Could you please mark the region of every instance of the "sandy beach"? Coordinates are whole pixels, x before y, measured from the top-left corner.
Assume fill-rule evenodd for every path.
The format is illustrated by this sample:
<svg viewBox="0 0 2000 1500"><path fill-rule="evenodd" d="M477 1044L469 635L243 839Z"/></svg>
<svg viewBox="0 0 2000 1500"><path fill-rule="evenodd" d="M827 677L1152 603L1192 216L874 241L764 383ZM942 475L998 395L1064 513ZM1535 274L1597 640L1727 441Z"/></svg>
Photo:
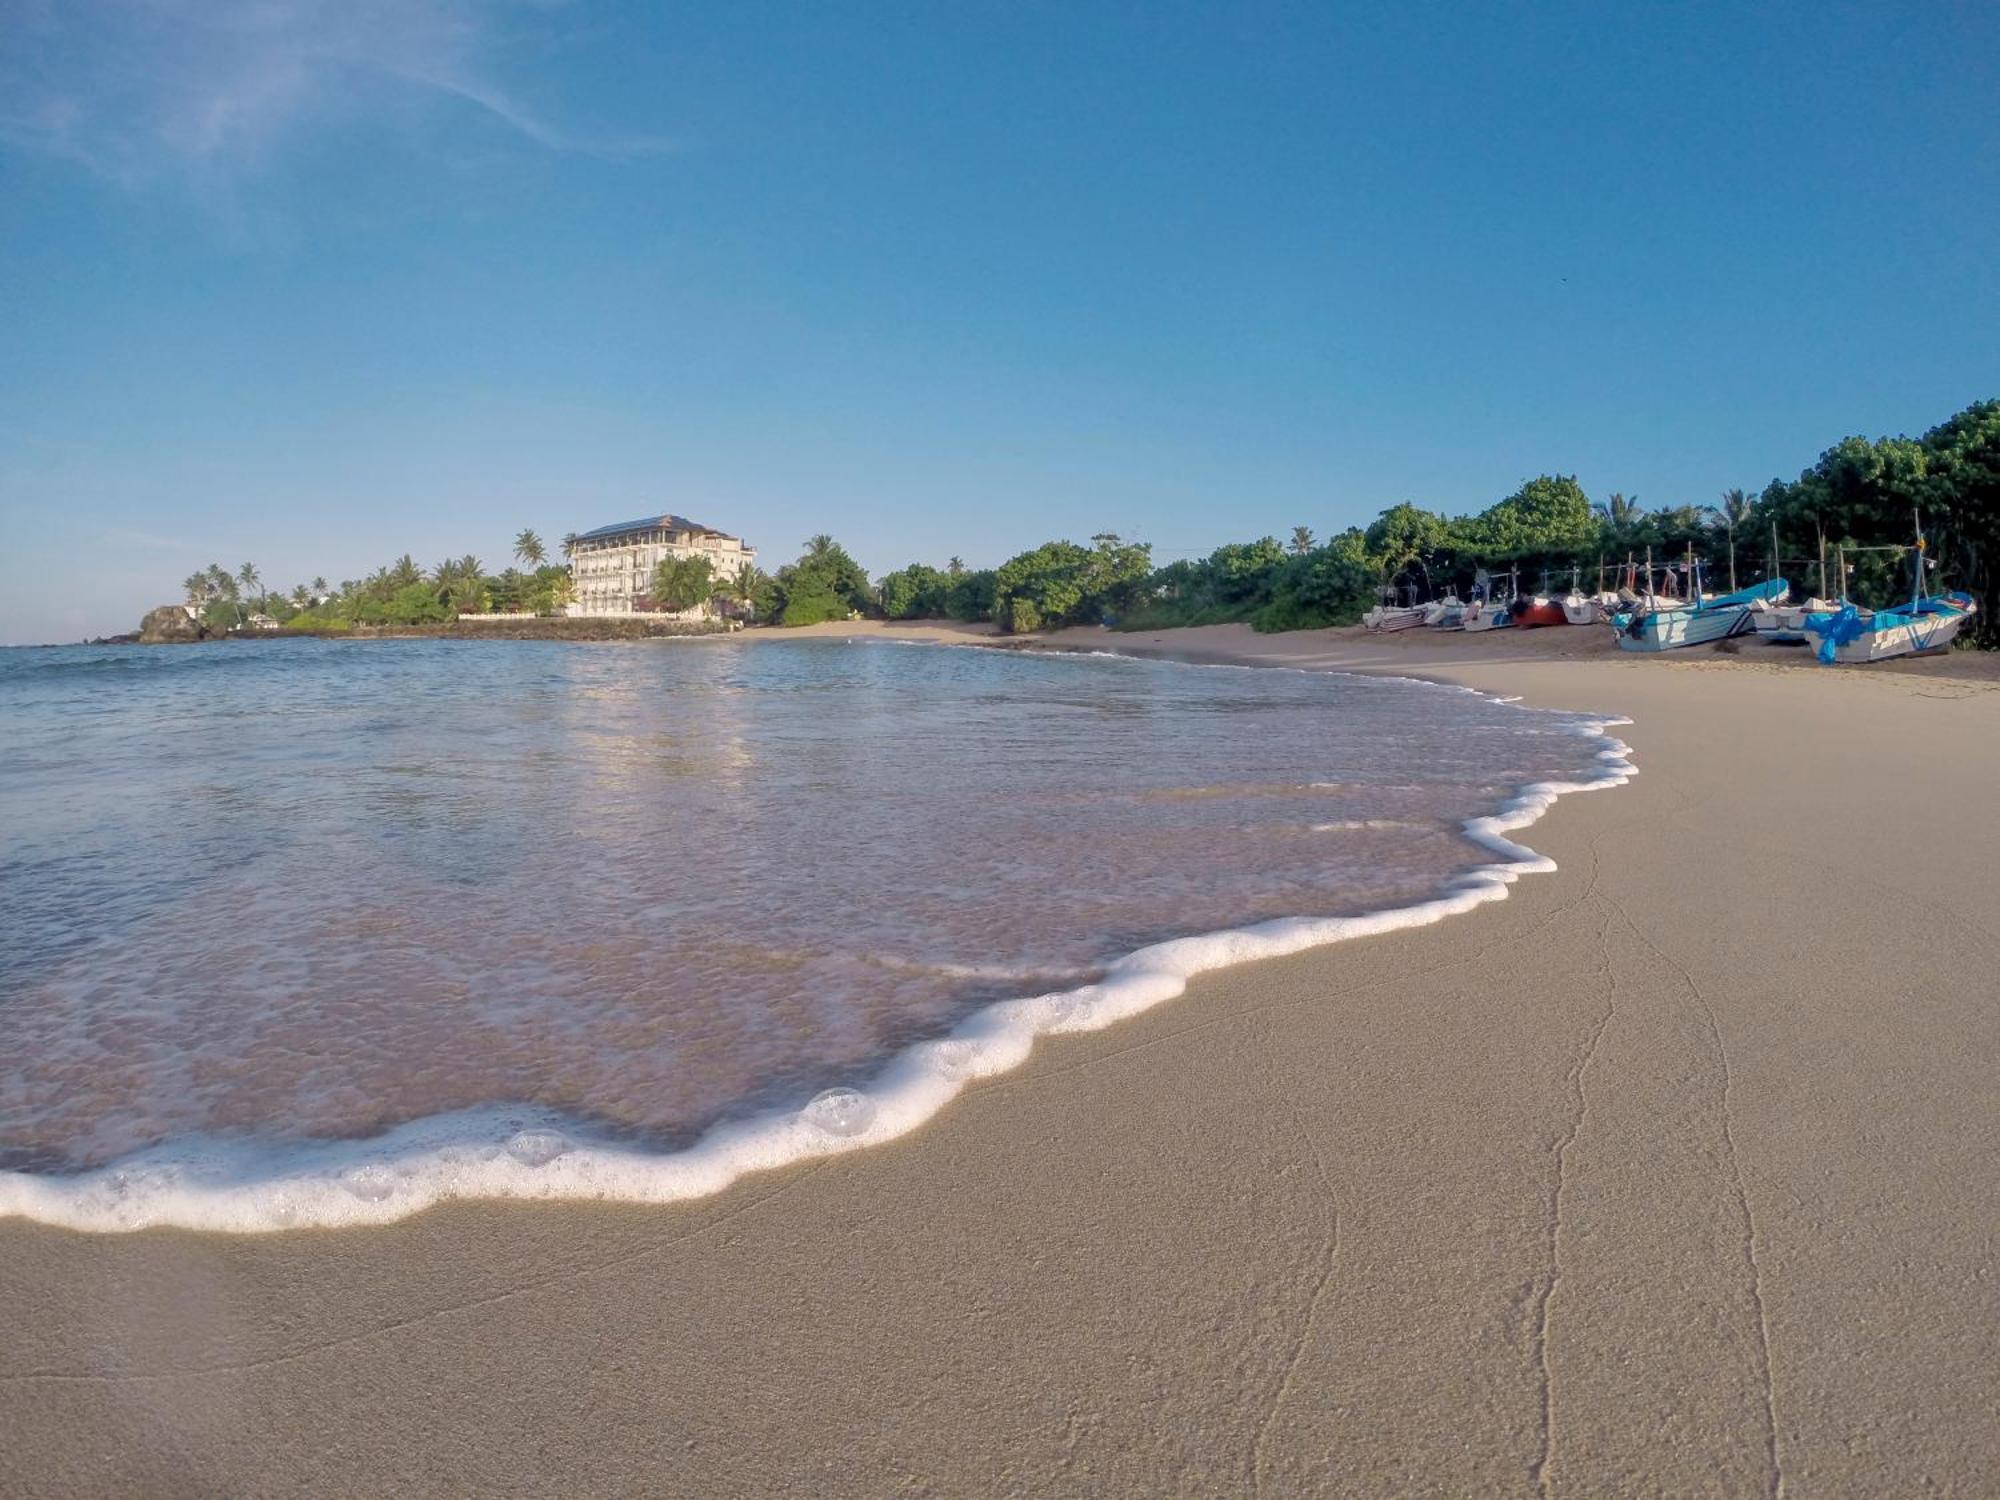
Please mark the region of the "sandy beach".
<svg viewBox="0 0 2000 1500"><path fill-rule="evenodd" d="M1433 676L1546 706L1626 715L1639 778L1618 790L1566 798L1523 838L1561 866L1448 923L1201 977L1184 997L1103 1033L1048 1040L1021 1070L974 1088L918 1133L884 1147L761 1175L688 1207L452 1205L385 1228L235 1238L162 1231L95 1237L0 1220L0 1492L10 1495L679 1494L1981 1495L1999 1472L2000 1033L1991 978L2000 946L1987 854L2000 844L2000 686L1988 660L1960 656L1887 669L1821 670L1770 648L1632 660L1593 630L1383 637L1214 628L1143 637L1068 631L1053 646ZM739 639L651 649L755 649Z"/></svg>

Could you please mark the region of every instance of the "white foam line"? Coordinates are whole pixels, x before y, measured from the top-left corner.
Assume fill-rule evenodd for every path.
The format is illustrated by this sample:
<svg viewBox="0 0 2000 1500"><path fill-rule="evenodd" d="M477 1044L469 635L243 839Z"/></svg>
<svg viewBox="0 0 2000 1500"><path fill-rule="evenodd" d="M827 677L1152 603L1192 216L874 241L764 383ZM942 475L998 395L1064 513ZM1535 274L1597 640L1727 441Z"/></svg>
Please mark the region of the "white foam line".
<svg viewBox="0 0 2000 1500"><path fill-rule="evenodd" d="M829 1089L803 1107L718 1126L683 1151L658 1152L602 1138L551 1112L497 1106L415 1120L371 1139L274 1146L200 1137L142 1151L107 1166L78 1174L0 1173L0 1212L80 1231L125 1232L160 1226L241 1233L389 1223L450 1199L581 1200L669 1203L713 1195L750 1173L893 1141L927 1122L973 1081L1011 1071L1026 1060L1039 1036L1097 1031L1179 997L1196 974L1369 936L1421 927L1499 899L1521 875L1555 871L1555 863L1507 836L1533 824L1563 795L1619 786L1636 775L1629 748L1606 732L1631 720L1609 717L1579 724L1577 733L1599 741L1600 773L1585 781L1536 783L1523 788L1492 814L1465 821L1463 832L1498 858L1455 878L1440 895L1412 905L1346 918L1286 918L1158 943L1130 953L1085 987L989 1004L939 1039L916 1044L895 1057L862 1089ZM1424 682L1428 688L1484 695L1461 685Z"/></svg>

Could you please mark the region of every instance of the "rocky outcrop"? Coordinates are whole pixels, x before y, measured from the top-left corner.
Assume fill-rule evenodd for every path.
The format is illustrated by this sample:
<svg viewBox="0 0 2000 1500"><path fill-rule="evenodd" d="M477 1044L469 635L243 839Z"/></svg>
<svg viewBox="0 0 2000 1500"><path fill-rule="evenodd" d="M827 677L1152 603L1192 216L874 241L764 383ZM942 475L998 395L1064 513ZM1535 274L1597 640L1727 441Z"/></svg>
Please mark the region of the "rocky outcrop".
<svg viewBox="0 0 2000 1500"><path fill-rule="evenodd" d="M142 621L138 638L140 642L149 644L195 642L204 639L207 633L204 626L190 617L182 605L167 605L150 610Z"/></svg>

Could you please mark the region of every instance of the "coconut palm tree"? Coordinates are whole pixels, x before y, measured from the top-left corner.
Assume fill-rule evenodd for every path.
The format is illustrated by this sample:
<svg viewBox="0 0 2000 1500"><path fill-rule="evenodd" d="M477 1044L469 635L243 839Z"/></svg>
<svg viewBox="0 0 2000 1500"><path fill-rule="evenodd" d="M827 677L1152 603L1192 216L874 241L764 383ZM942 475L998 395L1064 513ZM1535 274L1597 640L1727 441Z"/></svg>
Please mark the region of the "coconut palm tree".
<svg viewBox="0 0 2000 1500"><path fill-rule="evenodd" d="M315 598L324 597L328 592L330 587L327 580L322 576L315 576L310 586Z"/></svg>
<svg viewBox="0 0 2000 1500"><path fill-rule="evenodd" d="M386 580L391 588L397 590L423 582L423 571L411 555L406 553L399 558L387 571Z"/></svg>
<svg viewBox="0 0 2000 1500"><path fill-rule="evenodd" d="M183 580L183 586L187 603L192 607L198 609L205 604L209 596L209 579L205 572L196 571Z"/></svg>
<svg viewBox="0 0 2000 1500"><path fill-rule="evenodd" d="M949 559L946 570L948 576L955 579L963 576L967 570L961 558L954 556Z"/></svg>
<svg viewBox="0 0 2000 1500"><path fill-rule="evenodd" d="M1737 528L1750 521L1753 502L1742 488L1733 488L1722 492L1721 504L1708 512L1711 523L1726 530L1728 542L1730 592L1737 590L1735 559L1735 536Z"/></svg>
<svg viewBox="0 0 2000 1500"><path fill-rule="evenodd" d="M573 531L565 534L561 540L560 546L565 559L569 559L573 557L576 545L579 540L579 535Z"/></svg>
<svg viewBox="0 0 2000 1500"><path fill-rule="evenodd" d="M1297 526L1293 530L1290 546L1290 550L1294 555L1303 556L1311 552L1315 544L1315 539L1309 527Z"/></svg>
<svg viewBox="0 0 2000 1500"><path fill-rule="evenodd" d="M1649 515L1636 496L1629 497L1614 491L1602 502L1593 507L1604 527L1606 543L1614 550L1632 545L1644 530Z"/></svg>
<svg viewBox="0 0 2000 1500"><path fill-rule="evenodd" d="M220 597L234 600L238 593L237 579L218 564L211 564L206 571L211 597Z"/></svg>
<svg viewBox="0 0 2000 1500"><path fill-rule="evenodd" d="M302 611L306 609L311 599L311 593L306 584L301 583L291 591L290 600L296 609Z"/></svg>
<svg viewBox="0 0 2000 1500"><path fill-rule="evenodd" d="M546 551L542 541L533 529L523 529L515 539L513 556L531 568L539 568L546 559Z"/></svg>
<svg viewBox="0 0 2000 1500"><path fill-rule="evenodd" d="M254 605L261 602L256 592L261 582L260 574L253 564L246 562L239 568L236 576L241 585L245 598Z"/></svg>
<svg viewBox="0 0 2000 1500"><path fill-rule="evenodd" d="M758 590L765 577L753 564L746 562L730 572L715 576L712 587L712 597L717 600L733 602L746 612L752 607Z"/></svg>

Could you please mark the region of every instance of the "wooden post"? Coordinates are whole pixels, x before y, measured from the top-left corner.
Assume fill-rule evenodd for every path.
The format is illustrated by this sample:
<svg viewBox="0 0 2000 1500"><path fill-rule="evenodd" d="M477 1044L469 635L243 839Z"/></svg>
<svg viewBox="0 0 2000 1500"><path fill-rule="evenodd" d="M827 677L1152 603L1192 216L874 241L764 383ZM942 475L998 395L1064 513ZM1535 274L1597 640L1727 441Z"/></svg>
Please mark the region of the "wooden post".
<svg viewBox="0 0 2000 1500"><path fill-rule="evenodd" d="M1833 597L1828 591L1826 565L1826 551L1823 521L1816 515L1816 527L1818 534L1818 547L1819 597L1832 603Z"/></svg>

